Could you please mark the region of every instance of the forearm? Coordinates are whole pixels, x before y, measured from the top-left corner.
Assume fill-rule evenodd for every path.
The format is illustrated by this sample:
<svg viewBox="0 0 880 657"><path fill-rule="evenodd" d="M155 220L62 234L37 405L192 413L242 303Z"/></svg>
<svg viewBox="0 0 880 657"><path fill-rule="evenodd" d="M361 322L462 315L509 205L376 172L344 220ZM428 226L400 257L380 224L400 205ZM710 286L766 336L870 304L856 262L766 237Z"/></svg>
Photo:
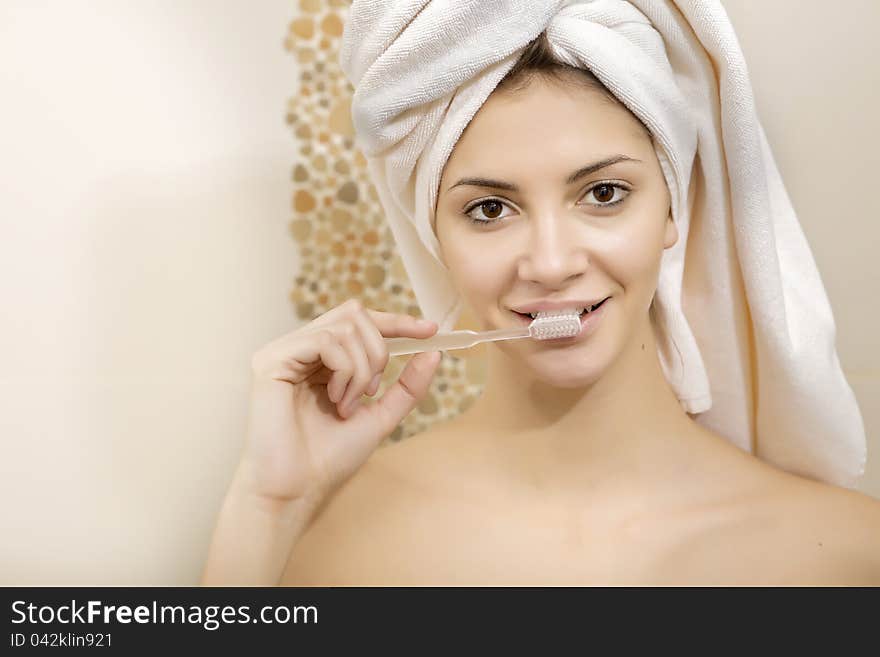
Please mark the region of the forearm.
<svg viewBox="0 0 880 657"><path fill-rule="evenodd" d="M222 504L212 539L200 584L204 586L273 586L279 583L294 546L308 525L313 507L304 501L280 503L267 500L253 494L248 488L240 466Z"/></svg>

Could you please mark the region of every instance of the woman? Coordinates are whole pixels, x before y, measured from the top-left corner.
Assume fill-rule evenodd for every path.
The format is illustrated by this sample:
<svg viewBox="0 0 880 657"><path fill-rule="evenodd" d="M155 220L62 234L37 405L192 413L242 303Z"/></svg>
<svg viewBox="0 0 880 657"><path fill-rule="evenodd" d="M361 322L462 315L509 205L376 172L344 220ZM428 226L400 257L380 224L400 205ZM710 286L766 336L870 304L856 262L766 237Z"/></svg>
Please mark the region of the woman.
<svg viewBox="0 0 880 657"><path fill-rule="evenodd" d="M489 344L489 374L483 395L461 416L384 450L375 449L426 392L440 358L430 353L413 356L398 381L377 403L356 406L362 394L374 395L388 356L381 337L428 337L438 329L348 302L268 345L255 355L251 419L244 455L220 516L202 582L303 585L880 584L880 502L859 493L793 474L763 462L694 420L677 397L661 367L652 313L663 253L679 241L671 196L651 131L594 76L582 69L560 65L543 33L480 107L452 149L438 184L434 231L453 286L487 329L529 322L520 315L558 301L564 307L583 307L604 300L578 338L552 343L517 339Z"/></svg>

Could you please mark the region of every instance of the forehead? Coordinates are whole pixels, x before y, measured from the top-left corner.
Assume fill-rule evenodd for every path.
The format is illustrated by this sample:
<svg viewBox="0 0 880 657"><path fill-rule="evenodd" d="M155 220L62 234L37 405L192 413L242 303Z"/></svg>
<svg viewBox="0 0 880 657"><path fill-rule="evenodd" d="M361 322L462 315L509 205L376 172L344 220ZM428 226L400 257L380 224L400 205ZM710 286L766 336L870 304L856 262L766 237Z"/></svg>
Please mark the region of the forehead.
<svg viewBox="0 0 880 657"><path fill-rule="evenodd" d="M444 170L443 178L459 174L481 174L508 171L525 165L533 172L548 168L569 170L572 162L587 161L592 155L603 156L610 152L638 152L646 155L653 150L649 136L641 123L623 105L611 102L599 92L582 83L551 81L536 76L526 88L514 93L503 91L493 93L476 114L454 147Z"/></svg>

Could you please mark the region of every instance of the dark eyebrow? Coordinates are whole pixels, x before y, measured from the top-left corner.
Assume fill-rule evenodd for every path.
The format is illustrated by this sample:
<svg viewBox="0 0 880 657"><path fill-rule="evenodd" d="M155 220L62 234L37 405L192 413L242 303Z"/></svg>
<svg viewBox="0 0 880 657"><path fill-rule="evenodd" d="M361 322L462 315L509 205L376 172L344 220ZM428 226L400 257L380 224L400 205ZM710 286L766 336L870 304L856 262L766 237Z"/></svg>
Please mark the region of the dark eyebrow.
<svg viewBox="0 0 880 657"><path fill-rule="evenodd" d="M618 154L585 166L575 171L566 179L565 183L569 185L575 182L581 178L594 172L622 161L643 162L640 160L626 155ZM502 189L515 192L519 192L518 186L508 182L478 177L472 177L470 178L463 178L454 184L447 188L447 192L456 186L465 185Z"/></svg>

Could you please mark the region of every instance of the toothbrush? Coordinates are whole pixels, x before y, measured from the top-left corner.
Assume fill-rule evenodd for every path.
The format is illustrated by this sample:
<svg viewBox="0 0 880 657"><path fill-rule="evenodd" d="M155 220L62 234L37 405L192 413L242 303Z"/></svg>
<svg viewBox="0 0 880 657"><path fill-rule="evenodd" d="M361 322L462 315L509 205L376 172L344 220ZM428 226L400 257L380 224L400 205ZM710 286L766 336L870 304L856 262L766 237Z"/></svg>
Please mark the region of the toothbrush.
<svg viewBox="0 0 880 657"><path fill-rule="evenodd" d="M391 356L402 355L430 351L442 351L472 347L480 343L509 339L528 337L539 340L543 340L566 337L572 337L578 334L581 328L580 317L576 310L542 312L527 326L478 332L471 330L462 330L436 335L426 339L404 338L384 338Z"/></svg>

